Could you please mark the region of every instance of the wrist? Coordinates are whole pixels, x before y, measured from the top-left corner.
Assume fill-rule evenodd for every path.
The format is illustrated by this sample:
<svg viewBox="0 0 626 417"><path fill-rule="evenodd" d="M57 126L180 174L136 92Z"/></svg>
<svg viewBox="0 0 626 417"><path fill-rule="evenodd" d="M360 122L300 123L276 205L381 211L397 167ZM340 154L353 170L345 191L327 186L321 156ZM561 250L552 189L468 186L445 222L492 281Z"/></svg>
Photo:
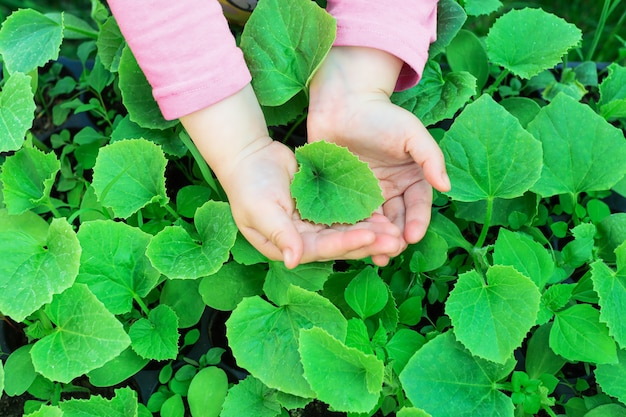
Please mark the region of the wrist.
<svg viewBox="0 0 626 417"><path fill-rule="evenodd" d="M220 180L229 176L238 162L246 156L267 145L271 142L262 111L250 83L243 88L243 89L224 99L212 105L188 115L181 117L180 120L205 160Z"/></svg>

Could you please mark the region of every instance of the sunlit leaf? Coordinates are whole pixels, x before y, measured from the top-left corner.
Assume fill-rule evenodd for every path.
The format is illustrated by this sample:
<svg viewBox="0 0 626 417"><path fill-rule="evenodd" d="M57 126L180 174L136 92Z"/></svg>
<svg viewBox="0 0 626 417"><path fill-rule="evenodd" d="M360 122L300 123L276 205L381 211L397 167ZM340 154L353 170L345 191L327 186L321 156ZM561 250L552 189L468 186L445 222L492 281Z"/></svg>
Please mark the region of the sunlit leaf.
<svg viewBox="0 0 626 417"><path fill-rule="evenodd" d="M514 368L516 361L512 359L501 365L472 356L460 343L456 341L452 332L447 332L436 337L420 348L410 360L400 375L400 380L408 398L414 406L420 408L436 417L513 416L514 407L510 397L497 389L497 382L507 377ZM447 398L451 401L441 401Z"/></svg>
<svg viewBox="0 0 626 417"><path fill-rule="evenodd" d="M134 322L131 326L128 333L130 337L133 350L142 357L157 360L175 359L178 352L178 318L172 309L163 303L151 310L147 318L142 318Z"/></svg>
<svg viewBox="0 0 626 417"><path fill-rule="evenodd" d="M492 62L502 66L520 77L528 79L546 69L552 68L561 61L562 56L571 48L575 46L581 41L582 33L577 27L556 16L541 9L526 8L519 10L512 10L501 17L492 25L486 40L488 55Z"/></svg>
<svg viewBox="0 0 626 417"><path fill-rule="evenodd" d="M46 307L45 312L52 322L57 326L54 332L36 342L31 350L31 354L35 370L50 380L68 383L73 379L85 373L102 366L112 359L116 357L129 346L130 340L121 324L89 290L85 284L76 284L61 294L56 295L51 303Z"/></svg>
<svg viewBox="0 0 626 417"><path fill-rule="evenodd" d="M357 349L348 347L319 327L312 328L300 331L300 345L299 349L304 369L304 376L316 393L317 398L327 403L336 410L354 412L367 412L373 409L378 401L383 382L384 364L376 356L366 354ZM343 389L337 389L337 384L340 380Z"/></svg>
<svg viewBox="0 0 626 417"><path fill-rule="evenodd" d="M9 215L4 210L0 210L0 251L3 255L0 259L0 312L19 322L51 300L55 294L60 294L74 283L79 270L81 248L75 233L65 219L54 219L49 226L44 220L30 211L16 217Z"/></svg>
<svg viewBox="0 0 626 417"><path fill-rule="evenodd" d="M530 279L509 266L495 265L486 271L486 280L475 270L461 274L446 303L445 312L450 316L457 339L475 355L502 364L512 357L513 351L520 346L527 333L535 323L539 308L540 294L536 286Z"/></svg>
<svg viewBox="0 0 626 417"><path fill-rule="evenodd" d="M538 180L541 167L541 143L522 128L517 119L500 106L489 95L483 95L473 103L467 106L446 134L440 144L446 159L447 169L452 185L452 190L448 193L453 199L466 202L497 198L514 198L522 195Z"/></svg>
<svg viewBox="0 0 626 417"><path fill-rule="evenodd" d="M31 8L25 8L12 13L3 23L0 32L0 53L3 58L4 64L10 73L17 72L27 73L36 68L41 66L58 57L63 36L63 23L50 18Z"/></svg>
<svg viewBox="0 0 626 417"><path fill-rule="evenodd" d="M624 403L626 400L626 350L623 349L618 352L618 364L598 364L594 373L598 383L604 392L617 398Z"/></svg>
<svg viewBox="0 0 626 417"><path fill-rule="evenodd" d="M199 292L205 304L218 310L227 311L233 310L244 298L262 294L264 281L267 273L266 268L256 265L245 266L235 262L228 262L218 271L214 274L204 277L200 283L199 288Z"/></svg>
<svg viewBox="0 0 626 417"><path fill-rule="evenodd" d="M361 161L346 148L324 141L317 141L297 148L295 152L299 166L299 170L294 176L291 187L292 194L296 201L296 206L302 218L317 223L327 224L340 223L355 223L370 216L384 201L378 181L366 163Z"/></svg>
<svg viewBox="0 0 626 417"><path fill-rule="evenodd" d="M591 264L594 288L600 299L599 303L600 307L600 320L606 324L611 335L620 346L622 348L626 348L626 324L623 319L623 315L626 310L626 269L626 265L622 265L618 264L618 271L614 271L601 261L596 261ZM620 248L624 252L626 249L626 244L622 244Z"/></svg>
<svg viewBox="0 0 626 417"><path fill-rule="evenodd" d="M130 139L116 142L102 148L99 153L93 171L93 186L100 201L104 206L111 208L117 217L126 218L150 203L166 204L169 200L165 187L165 169L167 162L162 150L156 145L143 139Z"/></svg>
<svg viewBox="0 0 626 417"><path fill-rule="evenodd" d="M626 118L626 68L615 63L608 66L608 75L602 82L599 87L600 97L598 104L602 116L608 120L613 120L617 118Z"/></svg>
<svg viewBox="0 0 626 417"><path fill-rule="evenodd" d="M24 142L25 135L27 131L32 125L34 118L35 105L30 76L25 75L21 73L15 73L6 79L0 95L0 152L4 152L18 150Z"/></svg>
<svg viewBox="0 0 626 417"><path fill-rule="evenodd" d="M349 306L363 319L371 316L381 311L387 303L388 299L388 287L378 274L377 270L371 267L367 267L360 271L350 282L345 290L345 299Z"/></svg>
<svg viewBox="0 0 626 417"><path fill-rule="evenodd" d="M83 223L77 234L82 250L80 269L77 281L88 285L90 289L107 308L114 314L123 314L131 311L135 297L144 298L157 285L160 275L145 255L146 248L151 239L150 235L124 223L107 220L108 221L94 221Z"/></svg>
<svg viewBox="0 0 626 417"><path fill-rule="evenodd" d="M226 323L229 343L239 366L243 367L270 387L295 395L306 397L314 397L314 392L304 378L302 365L298 351L300 330L315 327L320 327L339 340L345 340L347 324L343 316L331 302L317 294L292 285L287 292L286 304L276 307L257 296L246 298L240 302Z"/></svg>
<svg viewBox="0 0 626 417"><path fill-rule="evenodd" d="M228 260L230 249L235 242L237 231L228 203L210 200L196 211L194 221L200 242L193 237L181 226L168 226L156 235L149 244L147 251L147 255L156 269L171 279L193 279L214 274Z"/></svg>
<svg viewBox="0 0 626 417"><path fill-rule="evenodd" d="M56 156L53 152L45 153L31 146L25 146L13 155L8 157L2 166L2 172L0 178L3 184L3 191L6 208L10 214L21 214L28 210L36 208L49 200L52 186L60 169L60 163Z"/></svg>
<svg viewBox="0 0 626 417"><path fill-rule="evenodd" d="M609 189L619 181L626 173L626 141L622 132L609 124L588 106L579 103L565 95L560 94L547 106L542 109L537 116L528 126L528 131L541 141L543 146L544 166L539 180L531 189L543 197L568 193L572 194Z"/></svg>
<svg viewBox="0 0 626 417"><path fill-rule="evenodd" d="M437 33L435 42L432 43L429 48L429 55L433 57L444 51L446 47L455 36L464 24L467 18L467 15L459 3L453 0L441 0L438 2L437 17Z"/></svg>
<svg viewBox="0 0 626 417"><path fill-rule="evenodd" d="M317 262L300 265L292 269L288 269L283 262L279 262L269 261L269 270L264 281L263 289L268 299L278 305L283 304L286 300L287 289L292 285L298 286L309 291L318 291L322 289L325 282L333 271L333 266L332 262Z"/></svg>
<svg viewBox="0 0 626 417"><path fill-rule="evenodd" d="M222 410L221 417L240 417L246 415L258 417L274 417L280 414L282 408L277 399L277 391L269 388L260 381L252 376L248 376L243 380L229 389Z"/></svg>

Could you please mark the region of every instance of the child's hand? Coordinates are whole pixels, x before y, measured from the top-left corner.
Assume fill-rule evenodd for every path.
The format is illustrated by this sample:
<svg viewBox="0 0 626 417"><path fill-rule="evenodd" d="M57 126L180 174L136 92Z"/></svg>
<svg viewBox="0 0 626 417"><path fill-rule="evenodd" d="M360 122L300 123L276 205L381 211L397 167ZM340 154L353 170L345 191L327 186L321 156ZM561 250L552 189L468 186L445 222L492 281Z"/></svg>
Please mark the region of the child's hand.
<svg viewBox="0 0 626 417"><path fill-rule="evenodd" d="M361 47L334 47L311 82L308 122L309 141L324 139L347 147L369 165L379 180L385 198L382 213L402 230L406 243L415 243L423 237L430 221L432 198L432 187L445 192L450 189L443 156L437 144L419 120L411 113L391 103L389 97L393 91L398 74L403 64L398 58L379 50Z"/></svg>
<svg viewBox="0 0 626 417"><path fill-rule="evenodd" d="M404 244L400 230L383 216L377 216L352 226L327 227L313 224L300 220L296 213L289 186L297 165L293 152L283 144L274 141L268 136L262 114L251 89L248 85L244 90L212 106L181 119L184 125L208 163L216 174L228 196L234 219L239 229L251 244L270 259L283 260L286 266L292 268L301 263L323 260L340 259L359 259L372 255L377 263L383 265L388 261L388 254L399 252Z"/></svg>

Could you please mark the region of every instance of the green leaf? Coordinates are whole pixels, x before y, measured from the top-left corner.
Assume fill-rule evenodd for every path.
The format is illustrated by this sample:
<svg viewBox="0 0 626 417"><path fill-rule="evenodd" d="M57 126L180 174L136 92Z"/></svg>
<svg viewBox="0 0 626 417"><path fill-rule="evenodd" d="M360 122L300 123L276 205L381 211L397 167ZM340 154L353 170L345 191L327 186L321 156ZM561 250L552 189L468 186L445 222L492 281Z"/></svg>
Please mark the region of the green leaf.
<svg viewBox="0 0 626 417"><path fill-rule="evenodd" d="M475 201L493 198L513 198L521 196L537 181L541 167L541 143L522 128L517 119L500 106L489 95L483 95L473 103L467 106L446 134L440 144L447 162L447 169L452 185L452 190L448 193L453 199L461 201Z"/></svg>
<svg viewBox="0 0 626 417"><path fill-rule="evenodd" d="M400 375L400 380L408 398L414 406L422 409L435 417L513 416L514 407L510 397L497 389L497 382L507 377L517 363L512 358L503 365L496 364L473 356L455 339L453 332L448 332L434 338L417 351ZM455 399L449 401L441 399Z"/></svg>
<svg viewBox="0 0 626 417"><path fill-rule="evenodd" d="M130 388L126 387L115 390L115 397L108 399L95 395L86 400L74 399L60 402L59 406L63 412L63 417L137 417L138 413L138 405L137 392Z"/></svg>
<svg viewBox="0 0 626 417"><path fill-rule="evenodd" d="M466 72L474 76L475 80L475 91L482 91L489 77L489 70L488 59L484 44L474 33L468 30L462 29L450 43L446 49L446 59L450 67L453 72Z"/></svg>
<svg viewBox="0 0 626 417"><path fill-rule="evenodd" d="M0 32L0 50L5 66L10 73L18 72L27 73L45 64L49 61L58 58L60 47L63 37L63 23L54 20L30 8L25 8L12 13L3 23Z"/></svg>
<svg viewBox="0 0 626 417"><path fill-rule="evenodd" d="M333 262L317 262L299 265L293 269L288 269L283 262L269 261L269 270L267 273L263 287L263 290L270 301L278 305L285 303L287 290L292 285L297 286L310 291L318 291L322 289L327 279L333 271Z"/></svg>
<svg viewBox="0 0 626 417"><path fill-rule="evenodd" d="M110 16L100 28L96 44L97 46L97 54L103 64L109 71L114 72L118 71L122 53L125 45L124 38L114 18Z"/></svg>
<svg viewBox="0 0 626 417"><path fill-rule="evenodd" d="M529 340L526 355L526 371L531 379L538 379L541 375L546 374L555 375L566 363L565 359L555 354L549 346L549 340L552 323L547 323L536 328Z"/></svg>
<svg viewBox="0 0 626 417"><path fill-rule="evenodd" d="M538 212L539 197L535 194L531 192L526 192L523 196L510 199L505 199L497 198L493 199L490 226L499 225L514 228L518 228L524 225L531 225ZM458 218L481 224L485 222L487 215L488 202L484 200L472 202L457 202L455 216Z"/></svg>
<svg viewBox="0 0 626 417"><path fill-rule="evenodd" d="M626 402L626 350L623 349L617 352L618 364L598 364L595 370L595 376L598 383L604 392L619 399L622 403Z"/></svg>
<svg viewBox="0 0 626 417"><path fill-rule="evenodd" d="M215 309L223 311L229 311L234 310L239 303L246 297L250 297L262 294L264 281L266 274L266 270L264 267L255 265L249 266L242 265L236 262L228 262L218 271L214 274L204 277L200 283L199 288L199 292L205 304Z"/></svg>
<svg viewBox="0 0 626 417"><path fill-rule="evenodd" d="M503 365L512 356L514 349L520 346L527 333L535 323L539 308L540 294L535 284L528 278L509 266L495 265L487 270L486 275L487 283L476 270L461 274L446 303L445 312L450 316L457 339L475 355Z"/></svg>
<svg viewBox="0 0 626 417"><path fill-rule="evenodd" d="M40 217L31 212L16 216L8 215L5 210L0 210L0 251L3 255L0 260L0 312L19 322L53 299L54 294L59 294L72 286L78 273L81 251L79 242L72 228L65 219L53 219L50 226Z"/></svg>
<svg viewBox="0 0 626 417"><path fill-rule="evenodd" d="M0 96L0 152L4 152L18 150L23 144L26 132L31 128L34 118L35 105L33 92L31 86L31 77L20 73L15 73L5 79L5 83Z"/></svg>
<svg viewBox="0 0 626 417"><path fill-rule="evenodd" d="M149 363L149 359L142 358L130 347L124 350L120 355L114 358L99 368L93 370L88 373L89 382L96 387L110 387L121 383L136 374L141 370Z"/></svg>
<svg viewBox="0 0 626 417"><path fill-rule="evenodd" d="M178 352L178 318L173 310L168 306L164 304L160 304L149 312L148 318L142 318L134 322L131 326L128 332L133 350L141 357L150 359L159 360L175 359Z"/></svg>
<svg viewBox="0 0 626 417"><path fill-rule="evenodd" d="M317 294L292 285L288 290L285 304L279 307L275 307L259 297L246 298L240 302L226 323L228 340L238 364L268 386L300 397L313 397L314 393L305 379L298 349L299 330L314 327L320 327L339 340L345 340L347 325L346 320L331 302Z"/></svg>
<svg viewBox="0 0 626 417"><path fill-rule="evenodd" d="M178 214L185 217L193 218L197 209L210 199L212 192L211 188L198 185L188 185L181 188L176 195L176 205Z"/></svg>
<svg viewBox="0 0 626 417"><path fill-rule="evenodd" d="M501 227L495 244L493 256L494 264L508 265L513 267L522 274L530 278L540 290L544 287L552 275L554 270L554 263L551 254L540 244L527 235L510 231Z"/></svg>
<svg viewBox="0 0 626 417"><path fill-rule="evenodd" d="M131 139L113 143L101 149L98 155L93 171L93 186L100 202L105 206L112 209L116 217L127 218L142 208L151 203L167 204L169 200L165 187L165 169L167 161L160 147L148 141L141 139Z"/></svg>
<svg viewBox="0 0 626 417"><path fill-rule="evenodd" d="M585 414L584 417L626 417L626 408L620 404L614 403L606 403L594 407Z"/></svg>
<svg viewBox="0 0 626 417"><path fill-rule="evenodd" d="M196 280L166 280L162 289L159 302L168 306L175 312L178 318L178 328L188 328L196 325L200 320L202 315L206 308L206 306L199 292L199 282Z"/></svg>
<svg viewBox="0 0 626 417"><path fill-rule="evenodd" d="M34 369L30 354L33 344L27 344L16 349L9 355L4 364L4 392L10 396L18 396L24 394L30 387L36 378L37 374Z"/></svg>
<svg viewBox="0 0 626 417"><path fill-rule="evenodd" d="M56 176L60 169L60 163L53 151L47 154L35 148L26 146L7 158L2 166L2 173L0 178L2 181L5 204L10 214L21 214L28 210L33 209L49 201L51 190Z"/></svg>
<svg viewBox="0 0 626 417"><path fill-rule="evenodd" d="M462 248L468 252L473 251L473 245L464 238L460 230L458 225L444 215L437 211L432 213L432 215L429 230L444 238L447 243L448 249L452 249L458 247Z"/></svg>
<svg viewBox="0 0 626 417"><path fill-rule="evenodd" d="M194 221L200 240L200 244L181 226L168 226L156 235L148 246L147 255L156 269L171 279L194 279L213 274L219 270L229 257L230 250L236 240L237 230L228 203L210 200L196 211Z"/></svg>
<svg viewBox="0 0 626 417"><path fill-rule="evenodd" d="M540 9L525 8L521 10L512 10L496 20L489 32L486 40L488 55L493 63L500 65L523 78L528 79L544 70L552 68L561 61L562 56L571 48L579 44L582 38L582 33L577 27L552 14Z"/></svg>
<svg viewBox="0 0 626 417"><path fill-rule="evenodd" d="M82 224L77 234L82 248L81 263L77 281L88 285L93 294L114 314L123 314L131 311L135 297L144 298L159 283L160 273L153 267L144 253L152 237L137 228L128 225L122 222L116 222L109 220L97 220L88 222Z"/></svg>
<svg viewBox="0 0 626 417"><path fill-rule="evenodd" d="M596 226L590 223L583 223L576 226L571 230L574 237L574 240L567 243L563 248L562 252L563 258L563 262L570 267L575 268L582 266L593 258L594 238L596 231Z"/></svg>
<svg viewBox="0 0 626 417"><path fill-rule="evenodd" d="M405 328L402 328L395 332L385 346L385 350L392 364L393 370L399 375L415 352L425 344L426 340L421 334L413 330Z"/></svg>
<svg viewBox="0 0 626 417"><path fill-rule="evenodd" d="M506 110L518 119L523 127L526 128L529 123L533 120L539 112L541 108L535 100L527 97L509 97L499 102Z"/></svg>
<svg viewBox="0 0 626 417"><path fill-rule="evenodd" d="M544 166L540 178L531 190L544 197L568 193L572 194L609 189L626 175L626 164L622 164L626 157L626 142L622 132L609 124L588 106L577 102L565 95L560 94L547 106L542 109L537 116L528 126L528 131L543 143Z"/></svg>
<svg viewBox="0 0 626 417"><path fill-rule="evenodd" d="M252 376L248 376L243 380L229 389L220 416L223 417L239 417L243 416L268 417L274 417L281 414L281 406L278 401L276 390L271 389L266 386L260 381Z"/></svg>
<svg viewBox="0 0 626 417"><path fill-rule="evenodd" d="M444 51L449 42L453 39L464 24L467 18L466 14L462 7L455 0L442 0L438 2L437 19L437 33L436 40L429 46L429 56L433 57Z"/></svg>
<svg viewBox="0 0 626 417"><path fill-rule="evenodd" d="M415 273L420 273L432 271L442 266L448 259L448 245L445 239L429 228L424 237L418 243L411 245L412 253L409 266L411 271Z"/></svg>
<svg viewBox="0 0 626 417"><path fill-rule="evenodd" d="M283 104L307 87L312 76L327 54L335 38L336 26L335 19L314 2L303 0L290 1L290 7L282 7L280 0L264 0L255 9L243 31L240 44L252 76L252 84L260 104L264 106L278 106Z"/></svg>
<svg viewBox="0 0 626 417"><path fill-rule="evenodd" d="M141 127L151 129L166 129L179 123L178 120L165 120L152 94L152 89L131 51L127 45L123 50L118 70L119 74L119 87L121 91L123 104L128 111L130 119Z"/></svg>
<svg viewBox="0 0 626 417"><path fill-rule="evenodd" d="M429 126L447 118L452 118L459 109L463 107L476 92L476 78L467 72L451 72L443 76L439 63L430 60L426 65L419 83L410 89L392 94L391 99L393 103L400 106L416 115L425 126Z"/></svg>
<svg viewBox="0 0 626 417"><path fill-rule="evenodd" d="M389 291L387 286L378 274L377 269L370 267L366 267L353 278L345 289L345 299L348 304L360 317L364 319L373 315L381 311L387 303Z"/></svg>
<svg viewBox="0 0 626 417"><path fill-rule="evenodd" d="M550 346L555 353L571 361L581 361L599 364L615 364L617 360L617 350L615 342L610 336L606 325L600 322L600 312L588 304L577 304L557 313L556 313L553 326L550 335Z"/></svg>
<svg viewBox="0 0 626 417"><path fill-rule="evenodd" d="M499 0L465 0L464 3L465 10L469 16L474 16L487 15L492 13L498 10L502 6L502 2Z"/></svg>
<svg viewBox="0 0 626 417"><path fill-rule="evenodd" d="M432 417L430 414L420 409L412 407L402 407L404 408L400 409L396 415L396 417Z"/></svg>
<svg viewBox="0 0 626 417"><path fill-rule="evenodd" d="M596 244L598 249L599 256L607 262L615 262L616 258L615 250L626 240L626 213L614 213L597 224L597 229L598 235Z"/></svg>
<svg viewBox="0 0 626 417"><path fill-rule="evenodd" d="M304 375L319 399L327 403L335 410L350 412L367 412L373 410L378 401L382 387L384 370L384 363L372 355L368 355L357 349L348 347L321 328L315 327L300 331L300 345L299 349L304 369ZM341 389L336 388L341 383Z"/></svg>
<svg viewBox="0 0 626 417"><path fill-rule="evenodd" d="M302 218L317 223L327 224L340 223L355 223L370 216L384 201L378 181L366 163L361 161L346 148L324 141L317 141L297 148L295 152L296 158L299 164L299 169L294 176L291 186L291 191L296 201L296 206Z"/></svg>
<svg viewBox="0 0 626 417"><path fill-rule="evenodd" d="M614 271L601 261L595 261L591 265L593 285L595 290L599 297L600 313L600 320L608 326L609 333L622 348L626 348L626 324L623 319L624 311L626 311L626 265L618 263L617 267L619 272ZM626 247L626 243L621 246L623 252Z"/></svg>
<svg viewBox="0 0 626 417"><path fill-rule="evenodd" d="M34 367L36 371L51 380L66 383L79 376L94 369L98 368L117 356L130 345L130 341L121 324L89 290L87 286L78 283L55 297L52 302L46 307L45 312L52 322L57 326L54 332L36 342L31 351Z"/></svg>
<svg viewBox="0 0 626 417"><path fill-rule="evenodd" d="M174 129L151 129L140 126L131 120L129 116L125 116L116 124L115 128L111 134L111 143L121 140L128 139L145 139L160 145L162 149L166 154L180 157L185 156L188 150L183 141L179 137Z"/></svg>
<svg viewBox="0 0 626 417"><path fill-rule="evenodd" d="M200 370L193 378L190 384L187 397L191 415L194 417L218 417L221 410L228 391L228 378L226 374L222 369L215 366L210 366Z"/></svg>
<svg viewBox="0 0 626 417"><path fill-rule="evenodd" d="M626 118L626 67L621 66L616 63L612 63L608 68L608 75L599 86L600 98L598 105L600 109L600 113L606 120L613 120L619 118Z"/></svg>
<svg viewBox="0 0 626 417"><path fill-rule="evenodd" d="M544 324L551 320L555 313L565 307L572 297L576 284L554 284L550 286L542 293L540 309L537 320L537 324Z"/></svg>

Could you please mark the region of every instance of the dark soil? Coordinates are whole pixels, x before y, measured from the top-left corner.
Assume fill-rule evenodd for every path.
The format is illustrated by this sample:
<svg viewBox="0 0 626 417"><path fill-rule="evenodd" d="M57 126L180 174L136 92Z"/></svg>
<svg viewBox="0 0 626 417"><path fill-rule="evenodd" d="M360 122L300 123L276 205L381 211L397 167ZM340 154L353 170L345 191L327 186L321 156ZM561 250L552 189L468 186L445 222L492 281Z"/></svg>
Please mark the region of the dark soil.
<svg viewBox="0 0 626 417"><path fill-rule="evenodd" d="M9 397L4 392L0 398L0 416L5 417L22 417L23 415L24 403L28 400L34 398L28 395L17 396L15 397Z"/></svg>

